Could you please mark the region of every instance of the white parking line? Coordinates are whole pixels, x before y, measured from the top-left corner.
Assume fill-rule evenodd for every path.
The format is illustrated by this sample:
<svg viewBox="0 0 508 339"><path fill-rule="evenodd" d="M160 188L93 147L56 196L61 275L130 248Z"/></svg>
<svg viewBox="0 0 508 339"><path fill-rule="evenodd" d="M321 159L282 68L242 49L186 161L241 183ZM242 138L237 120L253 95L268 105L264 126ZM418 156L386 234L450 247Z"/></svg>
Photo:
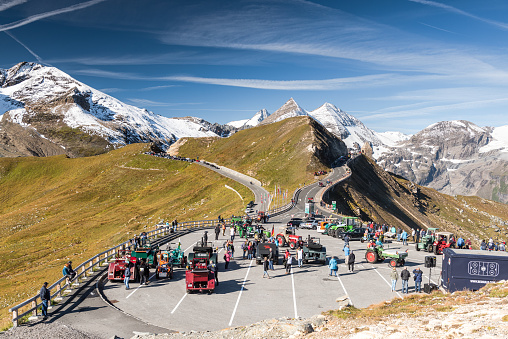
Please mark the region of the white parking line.
<svg viewBox="0 0 508 339"><path fill-rule="evenodd" d="M297 308L296 301L295 289L293 273L293 267L291 267L291 274L292 284L293 294L294 308L295 318L298 318Z"/></svg>
<svg viewBox="0 0 508 339"><path fill-rule="evenodd" d="M374 266L373 267L374 271L388 284L388 287L389 285L391 289L391 283L390 283L385 279L386 278L382 276ZM400 292L395 291L397 295L401 298L403 297L398 293Z"/></svg>
<svg viewBox="0 0 508 339"><path fill-rule="evenodd" d="M143 285L140 284L139 286L126 297L126 299L128 298L136 292L139 288L143 286ZM153 273L149 278L148 280L151 280L155 275L155 273Z"/></svg>
<svg viewBox="0 0 508 339"><path fill-rule="evenodd" d="M255 259L251 259L246 275L242 284L241 289L236 302L231 318L228 326L231 326L232 323L238 306L242 293L244 289L245 283L246 281L254 260Z"/></svg>
<svg viewBox="0 0 508 339"><path fill-rule="evenodd" d="M338 281L339 281L341 285L345 295L347 296L351 303L352 305L352 301L348 294L342 281L340 278L340 274L337 275Z"/></svg>
<svg viewBox="0 0 508 339"><path fill-rule="evenodd" d="M185 293L184 295L177 304L171 312L171 314L173 314L179 306L184 299L188 294L189 293Z"/></svg>

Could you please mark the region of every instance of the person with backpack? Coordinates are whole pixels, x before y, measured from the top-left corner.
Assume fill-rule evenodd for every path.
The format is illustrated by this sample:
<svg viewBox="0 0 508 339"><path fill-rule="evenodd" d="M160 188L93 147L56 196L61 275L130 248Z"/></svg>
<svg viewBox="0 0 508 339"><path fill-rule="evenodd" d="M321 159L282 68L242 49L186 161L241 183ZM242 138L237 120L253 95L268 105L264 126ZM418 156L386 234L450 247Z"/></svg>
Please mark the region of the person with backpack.
<svg viewBox="0 0 508 339"><path fill-rule="evenodd" d="M418 269L413 270L415 285L415 292L421 293L421 285L423 277L423 272L419 269L421 268L416 268Z"/></svg>
<svg viewBox="0 0 508 339"><path fill-rule="evenodd" d="M351 250L349 255L348 258L348 271L350 272L354 272L355 256L354 252Z"/></svg>
<svg viewBox="0 0 508 339"><path fill-rule="evenodd" d="M408 294L408 283L410 275L410 274L406 267L405 266L401 272L402 288L402 293L404 293Z"/></svg>
<svg viewBox="0 0 508 339"><path fill-rule="evenodd" d="M337 277L338 265L338 264L337 260L335 256L332 256L329 262L330 273L329 276L332 276L332 272L336 278Z"/></svg>

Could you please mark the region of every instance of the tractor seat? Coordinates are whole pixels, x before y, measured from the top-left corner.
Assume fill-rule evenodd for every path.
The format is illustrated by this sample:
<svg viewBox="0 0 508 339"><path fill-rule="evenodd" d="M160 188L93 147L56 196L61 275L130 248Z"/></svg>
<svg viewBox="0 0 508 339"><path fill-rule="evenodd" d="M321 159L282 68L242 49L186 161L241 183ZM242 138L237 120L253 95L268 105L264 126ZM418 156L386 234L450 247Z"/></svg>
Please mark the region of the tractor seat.
<svg viewBox="0 0 508 339"><path fill-rule="evenodd" d="M318 249L318 250L322 248L322 245L320 244L314 243L310 243L308 246L308 248L313 249Z"/></svg>

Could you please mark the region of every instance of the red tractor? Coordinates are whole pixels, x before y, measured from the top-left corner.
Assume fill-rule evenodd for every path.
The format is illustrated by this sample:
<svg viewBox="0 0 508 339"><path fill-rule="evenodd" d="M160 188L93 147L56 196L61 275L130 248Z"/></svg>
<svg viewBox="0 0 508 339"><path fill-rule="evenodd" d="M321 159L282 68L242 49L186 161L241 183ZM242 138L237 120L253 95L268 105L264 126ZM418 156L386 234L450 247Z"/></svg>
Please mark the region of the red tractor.
<svg viewBox="0 0 508 339"><path fill-rule="evenodd" d="M217 266L217 254L213 252L213 249L211 243L205 244L202 242L200 246L194 246L193 253L189 253L186 274L186 289L187 293L191 293L194 291L205 291L211 294L215 288L215 272L212 271L209 266L212 262Z"/></svg>
<svg viewBox="0 0 508 339"><path fill-rule="evenodd" d="M442 254L444 248L455 247L455 238L452 232L436 232L435 235L435 240L433 244L433 251L435 255Z"/></svg>
<svg viewBox="0 0 508 339"><path fill-rule="evenodd" d="M108 281L123 281L125 276L125 269L127 265L130 267L131 275L129 280L134 282L138 280L139 276L137 269L137 258L131 256L128 251L123 250L118 252L114 261L109 263L108 270Z"/></svg>
<svg viewBox="0 0 508 339"><path fill-rule="evenodd" d="M281 232L276 235L276 238L278 243L280 247L288 246L292 249L298 248L299 247L303 247L304 242L303 241L302 237L295 234L295 232L294 228L290 227L280 227L279 231Z"/></svg>
<svg viewBox="0 0 508 339"><path fill-rule="evenodd" d="M268 217L264 211L258 211L258 214L256 220L258 222L264 223L268 222Z"/></svg>

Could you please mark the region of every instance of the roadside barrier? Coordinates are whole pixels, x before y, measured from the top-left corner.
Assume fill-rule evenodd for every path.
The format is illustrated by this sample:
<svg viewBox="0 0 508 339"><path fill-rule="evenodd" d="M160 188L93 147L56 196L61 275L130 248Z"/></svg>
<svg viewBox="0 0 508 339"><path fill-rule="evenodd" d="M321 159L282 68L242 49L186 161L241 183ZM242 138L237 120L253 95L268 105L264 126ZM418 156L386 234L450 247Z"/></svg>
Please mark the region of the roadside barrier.
<svg viewBox="0 0 508 339"><path fill-rule="evenodd" d="M130 247L130 239L96 255L80 264L74 269L76 276L72 281L68 282L66 277L63 277L48 287L50 291L50 306L52 301L57 302L63 300L64 293L71 293L72 286L79 286L79 282L85 280L92 275L97 268L107 264L110 258L114 258L118 251L124 250ZM146 232L148 238L155 238L167 235L175 231L197 228L202 228L213 227L217 225L218 221L216 218L215 220L205 220L181 222L174 226L167 224L158 224L154 230ZM39 312L39 308L43 304L39 294L36 295L9 309L9 312L12 312L12 318L13 326L18 326L23 317L30 315L37 318Z"/></svg>

